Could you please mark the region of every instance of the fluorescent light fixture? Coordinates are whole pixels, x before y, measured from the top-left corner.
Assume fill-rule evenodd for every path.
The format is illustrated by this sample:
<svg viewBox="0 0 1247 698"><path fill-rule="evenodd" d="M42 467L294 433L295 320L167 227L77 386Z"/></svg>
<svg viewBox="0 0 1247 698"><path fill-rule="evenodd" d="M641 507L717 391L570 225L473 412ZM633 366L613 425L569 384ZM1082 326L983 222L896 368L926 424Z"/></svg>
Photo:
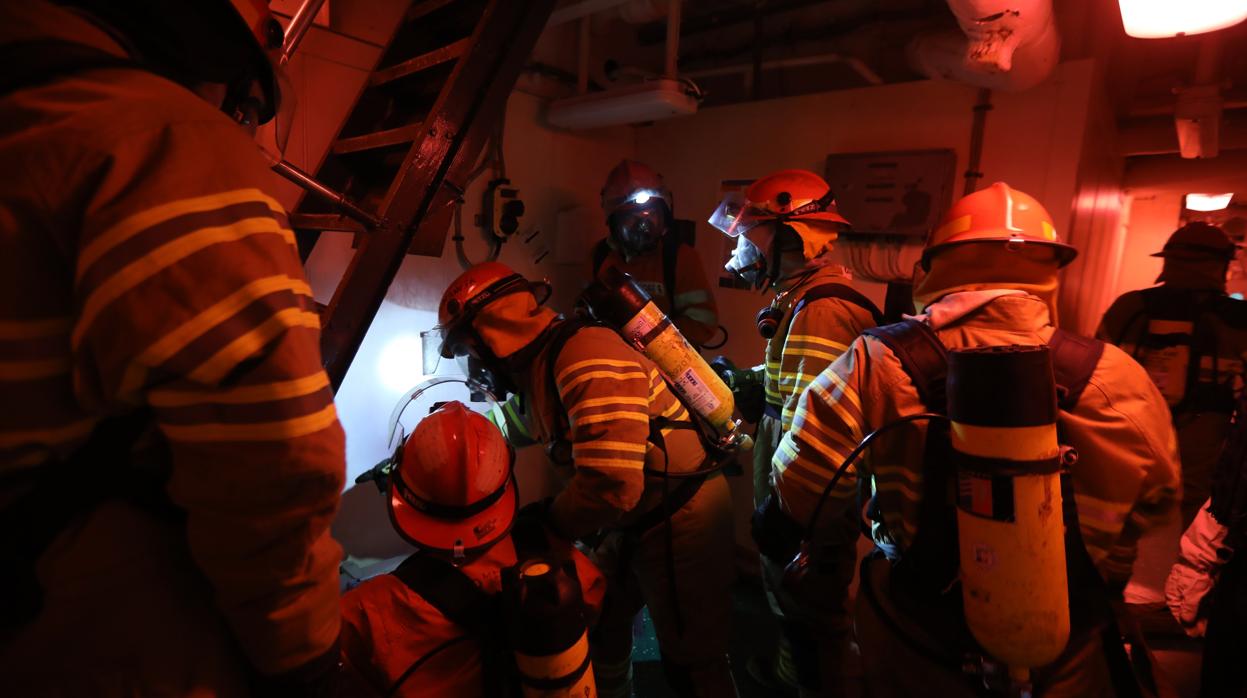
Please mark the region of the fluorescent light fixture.
<svg viewBox="0 0 1247 698"><path fill-rule="evenodd" d="M1125 30L1128 35L1138 38L1164 38L1210 32L1233 26L1247 19L1247 0L1118 0Z"/></svg>
<svg viewBox="0 0 1247 698"><path fill-rule="evenodd" d="M1185 208L1189 210L1205 212L1225 209L1229 204L1234 195L1231 191L1231 193L1188 193L1185 198Z"/></svg>

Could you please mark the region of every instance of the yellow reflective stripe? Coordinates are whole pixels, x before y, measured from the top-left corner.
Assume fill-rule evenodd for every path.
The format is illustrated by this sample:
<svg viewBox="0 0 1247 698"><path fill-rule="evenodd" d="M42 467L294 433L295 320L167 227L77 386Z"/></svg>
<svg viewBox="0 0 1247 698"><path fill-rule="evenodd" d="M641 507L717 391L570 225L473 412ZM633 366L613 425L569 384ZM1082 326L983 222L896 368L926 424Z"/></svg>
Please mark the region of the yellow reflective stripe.
<svg viewBox="0 0 1247 698"><path fill-rule="evenodd" d="M298 295L311 298L313 293L306 281L285 275L275 275L253 281L211 306L173 330L151 345L140 354L138 360L130 365L122 382L119 393L125 395L136 389L142 383L146 368L157 365L172 356L208 331L260 298L279 291L290 291Z"/></svg>
<svg viewBox="0 0 1247 698"><path fill-rule="evenodd" d="M823 359L830 363L836 361L842 353L838 354L834 354L813 349L785 348L785 354L786 358L793 359L798 359L801 357L809 357Z"/></svg>
<svg viewBox="0 0 1247 698"><path fill-rule="evenodd" d="M183 215L210 211L242 203L262 203L275 213L285 214L284 208L274 199L258 189L250 188L229 191L200 197L179 200L151 208L124 219L83 247L78 256L76 278L80 278L83 272L111 249L140 233L157 225Z"/></svg>
<svg viewBox="0 0 1247 698"><path fill-rule="evenodd" d="M507 401L503 406L504 415L503 418L506 426L515 428L521 436L531 439L532 436L525 421L522 416L517 413L514 403Z"/></svg>
<svg viewBox="0 0 1247 698"><path fill-rule="evenodd" d="M592 371L581 374L566 384L561 384L560 395L565 396L575 387L589 380L596 378L610 379L619 381L623 381L633 379L646 379L646 373L639 371L624 372L604 371Z"/></svg>
<svg viewBox="0 0 1247 698"><path fill-rule="evenodd" d="M840 389L841 393L850 403L854 407L860 411L861 409L861 401L857 393L837 374L833 371L825 371L825 373L833 384Z"/></svg>
<svg viewBox="0 0 1247 698"><path fill-rule="evenodd" d="M643 422L648 424L649 420L648 414L641 412L616 411L612 412L589 415L572 419L574 426L580 426L616 420L627 420Z"/></svg>
<svg viewBox="0 0 1247 698"><path fill-rule="evenodd" d="M129 264L97 287L87 298L74 330L72 341L75 349L95 319L107 306L139 284L198 251L219 243L238 241L256 234L277 234L292 247L298 248L293 233L270 217L256 217L242 220L227 226L203 228L182 236L153 250Z"/></svg>
<svg viewBox="0 0 1247 698"><path fill-rule="evenodd" d="M790 334L787 338L787 343L799 342L810 343L829 347L842 353L848 349L847 345L822 337L815 335L800 335ZM785 355L790 351L786 346L785 348Z"/></svg>
<svg viewBox="0 0 1247 698"><path fill-rule="evenodd" d="M807 387L807 392L820 398L823 404L831 408L849 430L853 440L859 442L863 437L861 428L857 421L837 399L816 381ZM812 420L817 423L819 422L811 411L807 416L807 420ZM840 436L838 432L832 432L838 437ZM850 448L856 445L855 443Z"/></svg>
<svg viewBox="0 0 1247 698"><path fill-rule="evenodd" d="M672 396L671 405L665 409L660 414L660 416L666 418L671 418L684 410L683 404Z"/></svg>
<svg viewBox="0 0 1247 698"><path fill-rule="evenodd" d="M154 390L147 395L150 406L163 408L180 407L203 404L242 404L268 402L299 397L315 393L329 385L327 374L322 371L305 377L288 381L274 382L260 385L242 386L220 391L200 391Z"/></svg>
<svg viewBox="0 0 1247 698"><path fill-rule="evenodd" d="M320 318L318 314L297 308L287 308L277 312L250 331L238 337L188 374L190 380L213 385L240 362L253 355L281 333L287 330L302 327L320 329Z"/></svg>
<svg viewBox="0 0 1247 698"><path fill-rule="evenodd" d="M230 424L214 423L195 425L162 425L161 429L168 438L179 441L206 442L217 441L276 441L295 438L318 432L332 425L338 419L333 403L314 413L295 418L280 421L246 424Z"/></svg>
<svg viewBox="0 0 1247 698"><path fill-rule="evenodd" d="M827 427L818 416L799 404L794 413L794 424L797 419L803 420L800 435L812 441L830 439L837 442L846 449L846 453L857 447L859 440L854 440L846 437L837 431ZM849 426L853 429L860 432L860 427ZM804 433L808 430L813 430L813 434Z"/></svg>
<svg viewBox="0 0 1247 698"><path fill-rule="evenodd" d="M710 295L708 291L704 289L696 289L677 294L673 297L673 304L677 306L685 304L695 304L710 301Z"/></svg>
<svg viewBox="0 0 1247 698"><path fill-rule="evenodd" d="M616 468L620 468L632 470L640 470L644 468L644 463L643 459L619 459L588 457L573 457L575 467Z"/></svg>
<svg viewBox="0 0 1247 698"><path fill-rule="evenodd" d="M580 401L567 411L569 415L593 408L610 405L616 405L621 406L625 405L648 406L649 401L643 397L623 396L617 397L609 397L593 398Z"/></svg>
<svg viewBox="0 0 1247 698"><path fill-rule="evenodd" d="M86 437L97 421L93 418L85 418L63 426L35 430L7 431L0 431L0 447L10 447L27 443L33 443L54 444L63 443Z"/></svg>
<svg viewBox="0 0 1247 698"><path fill-rule="evenodd" d="M7 321L0 321L0 340L21 340L34 339L53 336L69 332L73 325L73 318L66 317L26 321L17 320Z"/></svg>
<svg viewBox="0 0 1247 698"><path fill-rule="evenodd" d="M573 443L573 452L591 449L614 450L627 452L644 454L648 446L648 442L634 442L602 440L597 440L586 442Z"/></svg>
<svg viewBox="0 0 1247 698"><path fill-rule="evenodd" d="M574 363L560 371L556 376L556 382L560 383L571 373L583 368L592 367L611 367L640 370L640 364L635 361L631 361L607 359L590 359Z"/></svg>
<svg viewBox="0 0 1247 698"><path fill-rule="evenodd" d="M1077 508L1080 524L1094 529L1112 534L1119 533L1132 507L1131 503L1114 502L1093 497L1085 494L1075 493L1075 503Z"/></svg>
<svg viewBox="0 0 1247 698"><path fill-rule="evenodd" d="M67 374L71 371L71 362L68 356L45 359L0 361L0 381L11 382L17 382Z"/></svg>

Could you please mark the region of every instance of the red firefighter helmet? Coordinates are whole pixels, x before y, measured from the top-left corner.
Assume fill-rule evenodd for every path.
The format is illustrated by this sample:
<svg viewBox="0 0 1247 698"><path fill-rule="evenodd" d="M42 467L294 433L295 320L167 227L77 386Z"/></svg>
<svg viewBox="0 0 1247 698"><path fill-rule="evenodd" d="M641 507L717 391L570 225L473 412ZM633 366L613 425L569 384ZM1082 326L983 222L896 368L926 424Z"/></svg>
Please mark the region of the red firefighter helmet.
<svg viewBox="0 0 1247 698"><path fill-rule="evenodd" d="M536 299L540 305L549 297L550 286L545 282L531 282L506 265L498 262L485 262L472 266L449 284L439 303L438 322L442 337L441 355L444 359L464 355L473 335L472 321L480 310L498 298L514 293L527 292L537 296L535 288L543 288L546 293Z"/></svg>
<svg viewBox="0 0 1247 698"><path fill-rule="evenodd" d="M672 197L669 189L665 187L662 176L648 165L633 160L622 160L608 175L601 191L601 202L603 210L608 216L622 209L644 206L655 200L661 200L666 206L669 213L672 208Z"/></svg>
<svg viewBox="0 0 1247 698"><path fill-rule="evenodd" d="M990 186L965 196L955 203L928 237L922 258L923 268L929 268L931 257L950 246L974 243L999 243L1018 248L1024 245L1038 245L1054 248L1061 267L1069 263L1078 255L1075 248L1060 241L1049 213L1035 198L1002 182L996 182Z"/></svg>
<svg viewBox="0 0 1247 698"><path fill-rule="evenodd" d="M483 416L456 401L443 405L422 420L401 447L401 460L390 477L388 507L392 523L401 536L414 545L459 556L487 548L508 534L516 511L518 494L513 475L514 453L498 428Z"/></svg>
<svg viewBox="0 0 1247 698"><path fill-rule="evenodd" d="M731 237L743 235L758 225L769 221L790 222L820 222L848 225L848 221L839 213L832 190L826 181L814 172L798 169L777 171L753 182L742 196L734 193L724 199L709 220L712 225Z"/></svg>

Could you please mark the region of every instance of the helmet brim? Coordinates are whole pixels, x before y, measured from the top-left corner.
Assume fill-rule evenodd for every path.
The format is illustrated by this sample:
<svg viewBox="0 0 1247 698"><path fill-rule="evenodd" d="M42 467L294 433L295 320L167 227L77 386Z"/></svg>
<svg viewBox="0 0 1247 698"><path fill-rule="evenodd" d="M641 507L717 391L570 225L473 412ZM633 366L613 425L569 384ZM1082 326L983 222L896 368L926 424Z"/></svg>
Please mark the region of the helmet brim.
<svg viewBox="0 0 1247 698"><path fill-rule="evenodd" d="M977 238L944 242L927 248L923 251L922 260L923 267L929 267L930 260L941 251L953 247L974 244L987 244L1004 245L1015 244L1025 246L1035 245L1053 248L1056 252L1058 260L1058 267L1063 268L1073 261L1078 255L1078 249L1065 243L1059 242L1029 239L1023 240L1003 236L999 238Z"/></svg>
<svg viewBox="0 0 1247 698"><path fill-rule="evenodd" d="M508 534L518 507L518 490L513 472L508 478L503 494L495 503L479 513L463 519L451 520L434 517L419 511L404 500L392 485L388 495L388 510L391 522L395 529L407 542L420 548L451 554L460 545L465 554L490 547Z"/></svg>

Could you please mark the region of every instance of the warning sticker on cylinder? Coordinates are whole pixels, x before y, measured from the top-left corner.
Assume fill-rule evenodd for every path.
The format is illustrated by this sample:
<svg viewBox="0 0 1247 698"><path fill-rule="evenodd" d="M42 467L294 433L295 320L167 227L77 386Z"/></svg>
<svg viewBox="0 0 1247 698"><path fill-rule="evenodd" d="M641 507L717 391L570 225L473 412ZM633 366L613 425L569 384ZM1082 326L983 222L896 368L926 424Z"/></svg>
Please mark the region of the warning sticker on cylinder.
<svg viewBox="0 0 1247 698"><path fill-rule="evenodd" d="M651 302L643 307L623 328L623 333L628 340L636 342L649 335L654 329L660 325L665 318L664 314Z"/></svg>
<svg viewBox="0 0 1247 698"><path fill-rule="evenodd" d="M715 395L713 391L696 373L692 366L678 375L675 384L690 407L700 414L710 414L718 408L721 402Z"/></svg>

